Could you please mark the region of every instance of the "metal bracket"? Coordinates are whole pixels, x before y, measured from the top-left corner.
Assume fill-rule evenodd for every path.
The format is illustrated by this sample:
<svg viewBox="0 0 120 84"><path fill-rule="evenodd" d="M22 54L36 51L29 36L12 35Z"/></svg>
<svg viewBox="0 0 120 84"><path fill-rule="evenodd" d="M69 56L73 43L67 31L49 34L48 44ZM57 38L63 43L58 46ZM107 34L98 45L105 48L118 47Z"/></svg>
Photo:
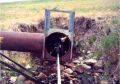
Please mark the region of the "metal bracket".
<svg viewBox="0 0 120 84"><path fill-rule="evenodd" d="M58 12L69 13L69 32L72 32L73 34L74 30L74 24L75 12L71 11L67 11L54 9L45 9L45 32L47 32L50 28L50 19L51 15L50 17L51 12Z"/></svg>

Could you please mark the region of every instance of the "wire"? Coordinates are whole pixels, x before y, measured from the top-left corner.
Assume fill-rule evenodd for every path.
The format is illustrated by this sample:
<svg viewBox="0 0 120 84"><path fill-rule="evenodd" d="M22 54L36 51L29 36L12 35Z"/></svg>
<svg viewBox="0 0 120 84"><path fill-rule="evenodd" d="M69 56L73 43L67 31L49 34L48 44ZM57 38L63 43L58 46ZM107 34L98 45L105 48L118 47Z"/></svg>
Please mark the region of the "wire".
<svg viewBox="0 0 120 84"><path fill-rule="evenodd" d="M25 68L21 65L17 63L11 59L0 52L0 55L5 58L7 59L21 68L29 73L33 76L35 74Z"/></svg>

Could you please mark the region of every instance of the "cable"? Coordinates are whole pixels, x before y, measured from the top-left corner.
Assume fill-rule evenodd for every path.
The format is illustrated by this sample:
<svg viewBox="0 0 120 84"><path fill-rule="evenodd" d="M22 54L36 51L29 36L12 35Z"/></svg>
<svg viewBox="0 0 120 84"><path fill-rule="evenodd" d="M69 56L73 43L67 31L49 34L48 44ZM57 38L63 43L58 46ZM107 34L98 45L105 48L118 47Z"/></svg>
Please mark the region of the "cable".
<svg viewBox="0 0 120 84"><path fill-rule="evenodd" d="M21 68L29 73L33 76L35 74L33 73L22 66L11 59L0 52L0 55L5 58L12 62Z"/></svg>

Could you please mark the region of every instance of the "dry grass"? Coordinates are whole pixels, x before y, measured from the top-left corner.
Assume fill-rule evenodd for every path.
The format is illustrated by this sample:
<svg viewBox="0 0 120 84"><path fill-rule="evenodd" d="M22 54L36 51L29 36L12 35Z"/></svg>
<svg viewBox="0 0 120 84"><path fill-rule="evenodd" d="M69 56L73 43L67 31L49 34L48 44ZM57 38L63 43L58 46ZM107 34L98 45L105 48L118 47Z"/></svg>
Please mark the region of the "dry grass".
<svg viewBox="0 0 120 84"><path fill-rule="evenodd" d="M102 16L111 15L115 15L119 9L119 0L50 0L52 1L48 0L34 0L32 1L26 2L22 2L10 3L0 4L0 10L1 8L0 13L0 26L1 30L8 30L8 28L12 28L14 24L18 22L18 23L21 22L29 22L36 21L44 17L44 9L48 8L52 9L55 8L67 10L73 10L75 11L77 16L88 16L86 17L95 16ZM55 13L54 15L56 15Z"/></svg>

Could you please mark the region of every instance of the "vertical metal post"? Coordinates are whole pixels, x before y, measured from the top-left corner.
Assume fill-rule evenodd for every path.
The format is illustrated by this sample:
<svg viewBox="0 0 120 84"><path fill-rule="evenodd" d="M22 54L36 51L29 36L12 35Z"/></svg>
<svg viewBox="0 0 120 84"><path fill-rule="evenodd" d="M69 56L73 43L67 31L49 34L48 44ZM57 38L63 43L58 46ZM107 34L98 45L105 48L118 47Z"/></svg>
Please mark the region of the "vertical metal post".
<svg viewBox="0 0 120 84"><path fill-rule="evenodd" d="M44 53L45 47L45 38L47 35L47 33L50 27L50 10L46 9L45 10L45 21L44 26L45 24L44 31L45 37L44 37L43 50L43 60L45 56L45 51Z"/></svg>
<svg viewBox="0 0 120 84"><path fill-rule="evenodd" d="M45 10L45 32L49 30L50 26L50 11L46 9Z"/></svg>
<svg viewBox="0 0 120 84"><path fill-rule="evenodd" d="M72 53L73 47L73 43L74 31L74 24L75 12L70 12L69 19L70 17L69 22L69 31L71 35L71 49L70 53L71 51L70 56L70 61L72 58Z"/></svg>
<svg viewBox="0 0 120 84"><path fill-rule="evenodd" d="M70 20L69 18L69 32L70 32L74 33L74 22L75 12L71 12L69 16Z"/></svg>

